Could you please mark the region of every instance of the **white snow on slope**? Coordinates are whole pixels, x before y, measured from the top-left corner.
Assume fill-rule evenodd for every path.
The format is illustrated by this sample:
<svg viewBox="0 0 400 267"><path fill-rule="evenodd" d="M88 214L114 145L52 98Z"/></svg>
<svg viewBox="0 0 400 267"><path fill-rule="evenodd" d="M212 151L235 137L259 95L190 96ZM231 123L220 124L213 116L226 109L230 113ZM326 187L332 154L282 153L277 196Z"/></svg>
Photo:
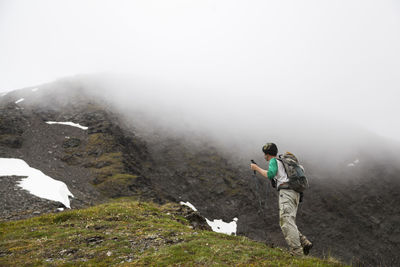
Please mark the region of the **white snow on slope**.
<svg viewBox="0 0 400 267"><path fill-rule="evenodd" d="M24 98L22 98L18 100L14 103L17 104L21 102L24 101Z"/></svg>
<svg viewBox="0 0 400 267"><path fill-rule="evenodd" d="M71 126L79 128L83 130L87 130L88 128L88 127L80 125L81 124L77 124L72 122L61 122L47 121L46 123L51 125L52 124L58 124Z"/></svg>
<svg viewBox="0 0 400 267"><path fill-rule="evenodd" d="M193 206L195 205L193 205L189 202L182 202L181 200L180 204L183 205L187 206L193 210L193 211L197 211L197 209Z"/></svg>
<svg viewBox="0 0 400 267"><path fill-rule="evenodd" d="M206 220L207 224L211 227L214 232L222 233L230 235L236 235L238 218L235 217L232 222L227 223L222 220L216 219L212 221L211 221L206 218ZM183 205L190 207L192 210L197 211L197 209L189 202L182 202L181 200L180 204Z"/></svg>
<svg viewBox="0 0 400 267"><path fill-rule="evenodd" d="M232 222L227 223L222 220L214 219L216 220L211 221L206 218L206 220L208 224L212 229L215 232L222 233L230 235L236 235L237 228L237 224L238 218L235 217Z"/></svg>
<svg viewBox="0 0 400 267"><path fill-rule="evenodd" d="M39 170L35 169L31 167L24 161L20 159L6 158L0 158L0 176L27 176L27 178L23 178L19 183L19 186L28 191L32 194L38 197L60 202L64 204L68 208L70 208L69 196L73 197L73 194L69 190L65 183L54 179L46 175Z"/></svg>
<svg viewBox="0 0 400 267"><path fill-rule="evenodd" d="M39 88L34 88L33 87L32 92L36 92Z"/></svg>

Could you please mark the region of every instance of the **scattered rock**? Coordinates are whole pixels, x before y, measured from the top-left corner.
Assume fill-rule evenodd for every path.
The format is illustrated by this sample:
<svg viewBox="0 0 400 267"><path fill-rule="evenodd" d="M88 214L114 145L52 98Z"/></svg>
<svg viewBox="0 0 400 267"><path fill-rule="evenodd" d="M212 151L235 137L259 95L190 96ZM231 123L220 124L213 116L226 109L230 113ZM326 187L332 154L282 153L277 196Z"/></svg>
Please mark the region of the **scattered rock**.
<svg viewBox="0 0 400 267"><path fill-rule="evenodd" d="M77 138L69 138L67 139L63 142L62 147L66 149L71 148L79 147L81 144L81 140Z"/></svg>
<svg viewBox="0 0 400 267"><path fill-rule="evenodd" d="M105 239L101 236L94 236L92 237L86 238L85 240L87 244L94 245L102 243L104 240Z"/></svg>

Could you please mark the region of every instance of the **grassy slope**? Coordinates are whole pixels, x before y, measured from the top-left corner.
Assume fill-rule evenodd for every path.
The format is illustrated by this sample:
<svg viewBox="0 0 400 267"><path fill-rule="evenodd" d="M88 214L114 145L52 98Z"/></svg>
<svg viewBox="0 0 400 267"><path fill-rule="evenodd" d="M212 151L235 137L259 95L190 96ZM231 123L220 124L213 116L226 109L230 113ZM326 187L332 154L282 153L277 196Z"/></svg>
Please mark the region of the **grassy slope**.
<svg viewBox="0 0 400 267"><path fill-rule="evenodd" d="M25 220L0 223L0 266L33 266L38 265L79 266L142 265L152 265L159 266L172 265L231 266L235 265L252 266L343 266L334 260L324 260L310 257L298 258L290 256L286 251L278 248L270 248L264 244L252 241L244 237L230 236L207 231L192 230L187 221L176 212L178 207L172 204L161 206L145 202L139 202L127 199L120 199L114 202L82 210L73 210L55 214L50 214Z"/></svg>

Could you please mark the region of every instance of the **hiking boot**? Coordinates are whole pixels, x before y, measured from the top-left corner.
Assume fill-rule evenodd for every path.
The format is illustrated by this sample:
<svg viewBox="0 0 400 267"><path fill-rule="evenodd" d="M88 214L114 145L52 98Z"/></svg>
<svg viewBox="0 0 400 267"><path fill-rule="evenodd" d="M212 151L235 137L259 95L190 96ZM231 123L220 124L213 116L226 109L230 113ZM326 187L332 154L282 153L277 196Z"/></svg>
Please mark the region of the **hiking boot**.
<svg viewBox="0 0 400 267"><path fill-rule="evenodd" d="M304 255L308 255L309 253L309 252L313 246L313 243L309 241L306 237L307 236L305 236L300 233L300 238L301 246L303 247L303 251Z"/></svg>
<svg viewBox="0 0 400 267"><path fill-rule="evenodd" d="M312 244L309 240L309 242L303 246L303 251L304 255L308 255L309 253L309 252L313 246L313 242Z"/></svg>

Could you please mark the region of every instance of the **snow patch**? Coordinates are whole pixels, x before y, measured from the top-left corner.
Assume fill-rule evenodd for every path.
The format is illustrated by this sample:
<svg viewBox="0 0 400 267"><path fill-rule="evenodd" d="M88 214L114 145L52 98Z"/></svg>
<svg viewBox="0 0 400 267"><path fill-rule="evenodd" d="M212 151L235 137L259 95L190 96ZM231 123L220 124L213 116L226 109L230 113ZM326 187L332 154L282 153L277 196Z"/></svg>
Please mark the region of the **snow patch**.
<svg viewBox="0 0 400 267"><path fill-rule="evenodd" d="M237 224L238 218L235 217L232 222L226 223L228 222L224 222L222 219L215 219L212 221L205 218L207 223L212 229L215 232L222 233L230 235L236 235L237 229ZM197 209L189 202L185 202L181 201L180 204L183 205L190 207L192 210L197 211Z"/></svg>
<svg viewBox="0 0 400 267"><path fill-rule="evenodd" d="M34 88L33 87L32 92L36 92L39 88Z"/></svg>
<svg viewBox="0 0 400 267"><path fill-rule="evenodd" d="M193 205L189 202L185 202L181 201L180 204L183 205L187 206L193 210L193 211L197 211L197 209L193 206L195 205Z"/></svg>
<svg viewBox="0 0 400 267"><path fill-rule="evenodd" d="M2 97L8 94L8 92L4 92L6 93L2 93L1 96Z"/></svg>
<svg viewBox="0 0 400 267"><path fill-rule="evenodd" d="M42 172L29 166L26 162L20 159L6 158L0 158L0 176L27 176L27 178L23 178L19 183L20 187L28 191L32 194L39 197L63 203L65 207L70 208L70 203L69 196L74 197L72 193L69 190L65 183L54 179L46 175Z"/></svg>
<svg viewBox="0 0 400 267"><path fill-rule="evenodd" d="M227 223L222 220L215 219L214 221L211 221L206 218L206 220L208 224L212 229L215 232L222 233L230 235L236 235L237 228L237 224L238 218L235 217L232 222Z"/></svg>
<svg viewBox="0 0 400 267"><path fill-rule="evenodd" d="M81 124L77 124L72 122L61 122L47 121L46 123L51 125L54 124L58 124L71 126L79 128L83 130L87 130L88 128L88 127L80 125Z"/></svg>
<svg viewBox="0 0 400 267"><path fill-rule="evenodd" d="M14 103L17 104L25 100L26 99L22 98L18 100Z"/></svg>

